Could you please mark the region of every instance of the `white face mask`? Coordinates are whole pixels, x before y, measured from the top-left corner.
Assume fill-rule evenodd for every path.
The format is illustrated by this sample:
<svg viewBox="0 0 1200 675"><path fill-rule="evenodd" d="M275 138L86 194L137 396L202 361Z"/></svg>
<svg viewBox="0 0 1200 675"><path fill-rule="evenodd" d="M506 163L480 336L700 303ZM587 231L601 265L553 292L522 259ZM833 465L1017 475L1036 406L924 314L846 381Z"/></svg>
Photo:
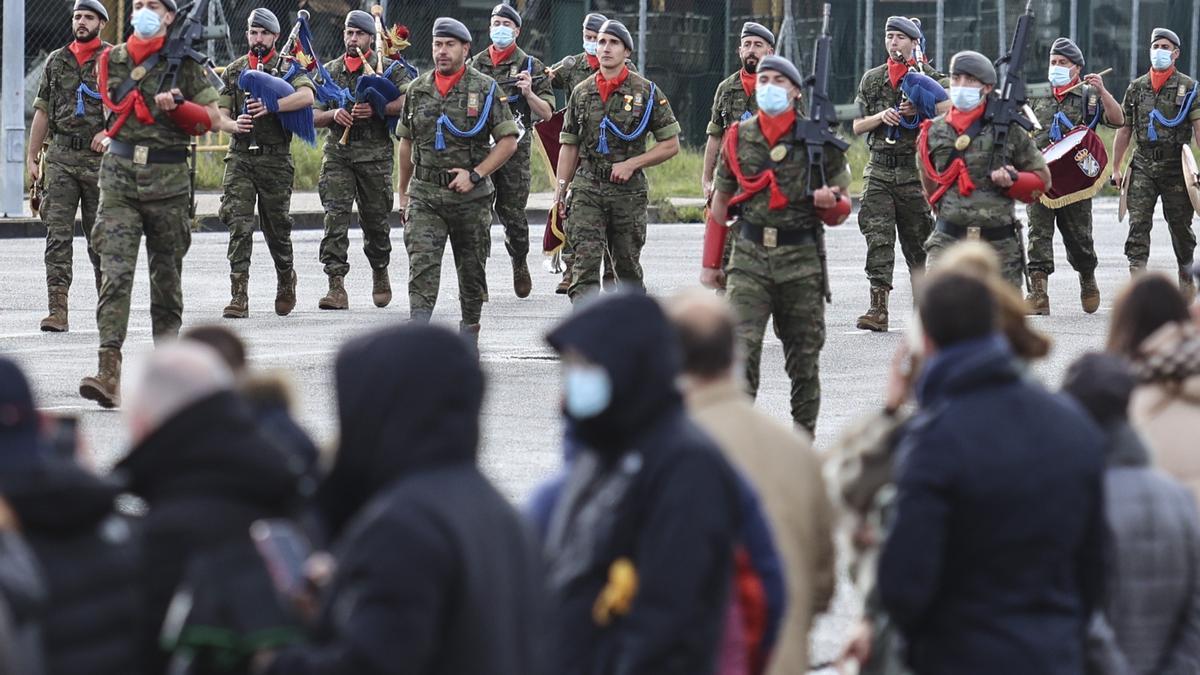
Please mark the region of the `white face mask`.
<svg viewBox="0 0 1200 675"><path fill-rule="evenodd" d="M585 40L583 43L583 48L585 53L592 56L595 56L598 50L598 41L589 41Z"/></svg>
<svg viewBox="0 0 1200 675"><path fill-rule="evenodd" d="M144 7L132 13L131 20L131 24L135 32L139 37L148 38L156 34L159 30L161 26L161 18L156 12Z"/></svg>
<svg viewBox="0 0 1200 675"><path fill-rule="evenodd" d="M1171 64L1172 50L1158 49L1152 49L1150 53L1152 67L1157 70L1166 70Z"/></svg>
<svg viewBox="0 0 1200 675"><path fill-rule="evenodd" d="M1069 83L1072 79L1070 71L1070 68L1061 66L1050 66L1048 70L1048 78L1050 83L1056 87L1061 87Z"/></svg>
<svg viewBox="0 0 1200 675"><path fill-rule="evenodd" d="M972 110L978 106L982 100L982 90L974 87L962 87L952 86L950 89L950 98L954 107L965 112Z"/></svg>

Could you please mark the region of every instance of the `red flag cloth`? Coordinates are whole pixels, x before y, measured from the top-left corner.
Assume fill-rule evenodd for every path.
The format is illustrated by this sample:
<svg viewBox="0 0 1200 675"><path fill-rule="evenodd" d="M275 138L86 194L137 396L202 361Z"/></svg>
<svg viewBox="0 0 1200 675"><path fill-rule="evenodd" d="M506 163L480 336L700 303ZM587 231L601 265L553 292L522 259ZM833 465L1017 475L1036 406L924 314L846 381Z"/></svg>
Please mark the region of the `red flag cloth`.
<svg viewBox="0 0 1200 675"><path fill-rule="evenodd" d="M744 68L739 71L740 79L744 93L748 96L753 95L755 90L757 73L748 73Z"/></svg>
<svg viewBox="0 0 1200 675"><path fill-rule="evenodd" d="M494 44L489 46L488 51L493 66L497 66L505 60L515 52L517 47L515 42L505 49L497 49Z"/></svg>
<svg viewBox="0 0 1200 675"><path fill-rule="evenodd" d="M599 70L596 74L596 84L603 103L606 102L610 95L628 78L629 72L627 66L622 66L620 73L610 81Z"/></svg>
<svg viewBox="0 0 1200 675"><path fill-rule="evenodd" d="M749 177L745 176L741 168L737 153L739 122L734 122L726 132L724 142L724 154L725 160L738 182L740 191L730 199L729 206L733 206L749 199L769 186L770 190L769 209L774 210L783 209L788 205L789 201L779 188L777 179L774 169L769 168Z"/></svg>
<svg viewBox="0 0 1200 675"><path fill-rule="evenodd" d="M442 97L447 96L451 89L461 80L465 73L466 67L465 65L458 71L450 76L445 76L435 71L434 75L435 81L435 85Z"/></svg>
<svg viewBox="0 0 1200 675"><path fill-rule="evenodd" d="M557 164L560 147L559 138L563 125L565 111L561 110L556 112L550 119L537 123L534 128L545 151L550 164L552 173L557 174ZM553 255L565 244L565 223L558 220L556 209L552 208L545 227L542 244L544 253Z"/></svg>
<svg viewBox="0 0 1200 675"><path fill-rule="evenodd" d="M1176 70L1174 64L1171 67L1164 71L1160 71L1152 69L1150 71L1150 75L1152 86L1155 92L1158 93L1165 84L1168 79L1174 74Z"/></svg>
<svg viewBox="0 0 1200 675"><path fill-rule="evenodd" d="M82 42L75 41L68 45L68 49L74 56L79 66L83 66L101 46L102 43L98 36L87 42Z"/></svg>
<svg viewBox="0 0 1200 675"><path fill-rule="evenodd" d="M106 136L113 139L121 128L131 112L136 112L137 117L140 122L147 125L154 124L155 121L139 89L135 87L122 102L114 103L110 98L108 86L108 67L111 48L102 52L97 63L97 85L103 104L117 115L117 118L106 132Z"/></svg>

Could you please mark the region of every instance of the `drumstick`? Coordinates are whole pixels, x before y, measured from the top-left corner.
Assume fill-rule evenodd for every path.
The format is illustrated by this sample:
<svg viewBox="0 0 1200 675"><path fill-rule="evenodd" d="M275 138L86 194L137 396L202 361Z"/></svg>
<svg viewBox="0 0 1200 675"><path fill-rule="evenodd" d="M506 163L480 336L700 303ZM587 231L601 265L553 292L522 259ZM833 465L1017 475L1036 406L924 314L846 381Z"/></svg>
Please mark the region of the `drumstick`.
<svg viewBox="0 0 1200 675"><path fill-rule="evenodd" d="M1080 79L1082 80L1061 93L1060 95L1064 95L1071 92L1085 84L1084 80ZM1113 68L1110 67L1094 75L1102 76L1106 75L1112 72Z"/></svg>

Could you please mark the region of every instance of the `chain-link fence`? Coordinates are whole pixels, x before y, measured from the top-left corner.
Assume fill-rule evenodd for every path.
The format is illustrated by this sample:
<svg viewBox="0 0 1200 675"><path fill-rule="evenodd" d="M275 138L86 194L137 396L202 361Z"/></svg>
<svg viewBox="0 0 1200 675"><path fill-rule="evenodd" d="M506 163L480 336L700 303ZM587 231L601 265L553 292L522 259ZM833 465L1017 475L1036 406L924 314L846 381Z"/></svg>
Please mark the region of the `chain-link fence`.
<svg viewBox="0 0 1200 675"><path fill-rule="evenodd" d="M738 67L736 48L741 25L746 19L761 22L780 35L779 52L793 57L802 70L810 69L811 47L820 27L822 0L510 0L525 17L519 42L525 50L549 63L582 51L580 26L585 13L594 10L623 21L635 36L638 67L667 93L684 128L685 142L701 142L713 92L720 80ZM832 25L835 50L830 81L831 94L836 101L850 102L863 72L885 60L882 38L886 17L895 14L921 18L928 40L928 56L935 66L944 71L953 52L971 48L996 57L1006 48L1025 3L1020 0L840 0L833 2ZM1036 26L1026 74L1031 82L1044 81L1049 44L1060 35L1074 36L1086 56L1089 73L1113 67L1105 82L1119 99L1130 79L1148 68L1148 37L1153 26L1170 26L1184 41L1180 70L1196 75L1199 36L1200 0L1035 0ZM326 61L342 53L342 20L348 10L382 3L387 24L402 23L412 30L408 59L423 69L429 66L430 30L436 16L449 15L461 19L478 38L477 50L486 47L488 19L494 0L211 0L209 23L217 29L207 47L216 64L224 64L247 48L243 33L247 14L260 5L273 10L288 29L300 8L310 11L318 54ZM69 41L72 0L40 0L26 4L27 101L31 103L45 54ZM111 41L124 39L132 0L104 0L113 18L104 35Z"/></svg>

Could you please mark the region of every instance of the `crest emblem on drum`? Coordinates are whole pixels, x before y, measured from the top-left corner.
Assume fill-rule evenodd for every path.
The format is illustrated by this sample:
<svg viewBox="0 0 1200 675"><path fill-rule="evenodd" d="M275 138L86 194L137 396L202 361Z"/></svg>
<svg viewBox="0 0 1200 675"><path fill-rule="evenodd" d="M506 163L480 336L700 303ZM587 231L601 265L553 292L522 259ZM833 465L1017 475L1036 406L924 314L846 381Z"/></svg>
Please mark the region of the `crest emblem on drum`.
<svg viewBox="0 0 1200 675"><path fill-rule="evenodd" d="M1082 172L1089 178L1094 178L1098 176L1102 169L1100 162L1085 148L1081 148L1074 156L1074 160Z"/></svg>

